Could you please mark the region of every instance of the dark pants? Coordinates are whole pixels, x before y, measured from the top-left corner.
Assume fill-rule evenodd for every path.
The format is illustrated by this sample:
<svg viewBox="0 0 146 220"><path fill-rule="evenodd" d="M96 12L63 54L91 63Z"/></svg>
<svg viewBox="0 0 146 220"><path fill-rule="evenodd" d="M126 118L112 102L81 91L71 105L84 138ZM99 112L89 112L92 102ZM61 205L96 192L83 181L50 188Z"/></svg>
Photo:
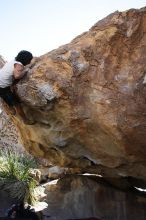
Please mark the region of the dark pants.
<svg viewBox="0 0 146 220"><path fill-rule="evenodd" d="M20 102L20 101L16 95L16 94L11 91L10 87L5 87L7 88L0 88L0 96L9 106L13 106L19 104Z"/></svg>

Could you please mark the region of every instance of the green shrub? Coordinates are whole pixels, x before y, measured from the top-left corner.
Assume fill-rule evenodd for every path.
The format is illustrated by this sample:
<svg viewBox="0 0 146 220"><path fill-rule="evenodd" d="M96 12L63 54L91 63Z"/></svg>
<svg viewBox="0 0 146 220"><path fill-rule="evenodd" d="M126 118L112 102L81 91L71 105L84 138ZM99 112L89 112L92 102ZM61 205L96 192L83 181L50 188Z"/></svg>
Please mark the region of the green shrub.
<svg viewBox="0 0 146 220"><path fill-rule="evenodd" d="M27 156L23 154L19 154L13 151L9 150L0 150L0 188L1 188L8 191L11 197L16 199L19 201L27 202L30 204L34 204L34 203L36 199L34 193L37 183L29 174L29 170L30 168L34 168L38 167L36 162L31 156Z"/></svg>

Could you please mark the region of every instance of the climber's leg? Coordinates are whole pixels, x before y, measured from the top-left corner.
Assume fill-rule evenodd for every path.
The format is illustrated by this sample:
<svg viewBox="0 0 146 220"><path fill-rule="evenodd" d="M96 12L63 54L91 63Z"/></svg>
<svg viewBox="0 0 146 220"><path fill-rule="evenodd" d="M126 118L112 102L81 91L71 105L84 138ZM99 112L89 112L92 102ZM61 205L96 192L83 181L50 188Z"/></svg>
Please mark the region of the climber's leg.
<svg viewBox="0 0 146 220"><path fill-rule="evenodd" d="M5 87L7 88L0 88L0 96L4 101L6 111L7 111L13 115L17 114L16 113L16 112L13 106L14 106L15 102L13 97L13 93L11 92L10 87Z"/></svg>

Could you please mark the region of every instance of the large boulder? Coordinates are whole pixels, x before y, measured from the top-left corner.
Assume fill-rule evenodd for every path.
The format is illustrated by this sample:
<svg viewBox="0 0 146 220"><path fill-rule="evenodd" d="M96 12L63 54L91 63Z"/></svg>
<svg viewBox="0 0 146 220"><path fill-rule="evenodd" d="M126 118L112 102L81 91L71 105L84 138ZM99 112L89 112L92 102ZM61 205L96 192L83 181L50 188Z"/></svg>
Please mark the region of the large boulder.
<svg viewBox="0 0 146 220"><path fill-rule="evenodd" d="M146 140L145 136L146 132L146 86L143 82L146 72L146 7L139 10L134 9L123 12L116 12L108 16L94 25L89 31L84 33L76 38L70 43L62 46L38 58L35 58L32 64L26 69L27 75L17 86L17 92L22 102L22 106L26 116L34 123L31 125L24 124L21 118L15 117L13 120L20 132L23 143L26 149L30 152L35 155L49 160L51 164L65 167L80 168L81 172L97 173L105 177L123 177L130 176L134 178L146 180Z"/></svg>

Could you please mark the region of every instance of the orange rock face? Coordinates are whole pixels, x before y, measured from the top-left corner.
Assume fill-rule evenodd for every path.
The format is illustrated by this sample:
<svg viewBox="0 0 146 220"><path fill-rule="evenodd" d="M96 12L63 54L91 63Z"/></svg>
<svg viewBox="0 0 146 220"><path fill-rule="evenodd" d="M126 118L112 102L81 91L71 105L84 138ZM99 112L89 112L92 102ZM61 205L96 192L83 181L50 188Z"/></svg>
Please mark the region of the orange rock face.
<svg viewBox="0 0 146 220"><path fill-rule="evenodd" d="M116 12L110 15L96 24L87 32L75 38L72 42L35 59L32 64L27 70L27 77L20 82L17 87L18 94L23 104L23 108L28 118L34 121L33 125L22 125L18 122L16 127L19 127L24 144L28 151L38 156L48 159L52 164L67 167L77 167L85 171L91 171L106 176L130 176L146 180L146 116L146 85L143 83L146 72L146 8L138 10L133 9L123 12Z"/></svg>

